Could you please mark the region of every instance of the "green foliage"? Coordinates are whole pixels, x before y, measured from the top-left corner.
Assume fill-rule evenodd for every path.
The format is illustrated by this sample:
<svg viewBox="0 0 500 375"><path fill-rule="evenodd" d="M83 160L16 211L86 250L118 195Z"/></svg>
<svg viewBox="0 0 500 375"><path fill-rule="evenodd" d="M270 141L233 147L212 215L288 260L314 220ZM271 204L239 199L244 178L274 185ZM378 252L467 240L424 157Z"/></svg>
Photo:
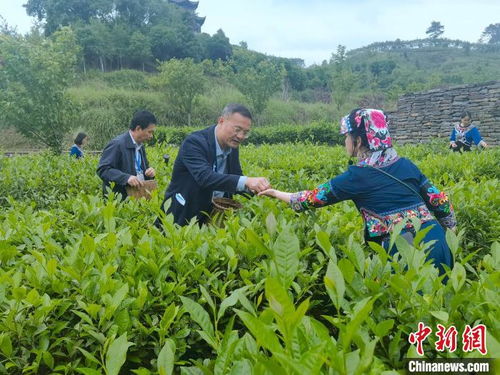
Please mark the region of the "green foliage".
<svg viewBox="0 0 500 375"><path fill-rule="evenodd" d="M339 135L338 128L335 124L324 121L313 123L309 125L281 125L254 127L251 131L250 135L246 143L255 145L268 144L278 144L290 142L310 142L320 144L336 145L344 142L343 137ZM184 127L161 127L156 130L154 142L161 144L180 145L186 136L192 132L202 128Z"/></svg>
<svg viewBox="0 0 500 375"><path fill-rule="evenodd" d="M148 75L142 72L136 70L126 69L122 69L124 70L119 70L105 74L99 74L98 77L106 82L109 86L117 88L129 89L136 90L143 90L150 89L150 85L148 83Z"/></svg>
<svg viewBox="0 0 500 375"><path fill-rule="evenodd" d="M92 78L69 90L72 100L78 105L79 111L74 125L89 135L89 149L102 149L110 139L126 130L132 115L137 109L147 109L155 114L159 121L158 138L162 143L166 137L171 138L168 142L179 144L191 129L170 128L175 125L185 125L188 121L179 118L179 114L164 94L151 87L131 90L131 86L142 84L145 77L142 73L129 71L106 73L93 71L89 73ZM329 105L321 103L303 103L295 101L286 102L273 97L260 117L261 124L287 124L291 126L281 128L284 133L282 137L276 129L270 137L260 136L258 132L254 132L255 137L263 138L268 143L275 143L287 139L294 141L308 139L313 141L331 143L336 141L336 125L330 122L339 118L342 113ZM209 85L207 92L199 97L192 114L192 124L201 127L216 123L222 109L228 103L240 103L250 106L243 94L233 87L226 84L219 84ZM322 130L320 124L325 124ZM167 125L167 129L160 125ZM174 133L179 136L170 135Z"/></svg>
<svg viewBox="0 0 500 375"><path fill-rule="evenodd" d="M163 61L173 58L191 57L197 60L208 58L227 58L231 53L231 46L222 31L218 32L213 36L197 34L197 16L168 1L158 0L85 1L75 0L64 1L58 0L28 0L26 6L28 15L37 17L39 21L44 21L43 26L46 36L52 35L61 26L69 26L76 32L78 43L82 50L82 65L84 71L90 68L97 68L103 71L127 68L135 68L143 70L153 70L156 59Z"/></svg>
<svg viewBox="0 0 500 375"><path fill-rule="evenodd" d="M73 33L68 29L63 29L48 39L42 39L36 36L27 37L0 35L0 53L2 60L0 67L0 116L4 123L14 127L22 134L36 143L46 145L56 154L61 152L65 135L74 127L75 107L67 93L75 72L76 57L78 50Z"/></svg>
<svg viewBox="0 0 500 375"><path fill-rule="evenodd" d="M74 102L78 104L80 110L75 121L79 128L89 135L89 148L94 149L101 149L114 137L128 129L133 113L141 109L146 109L155 114L160 124L168 124L169 118L165 110L164 99L157 93L144 90L134 90L122 88L112 88L97 81L98 79L107 80L107 74L97 74L96 80L71 89L69 93ZM115 73L109 73L111 76L110 81L114 81L114 77ZM137 81L133 81L130 85L140 83ZM123 77L126 73L116 74ZM127 85L126 81L122 81L123 86ZM129 77L135 76L133 72Z"/></svg>
<svg viewBox="0 0 500 375"><path fill-rule="evenodd" d="M261 61L256 65L242 69L232 78L232 82L245 96L251 104L252 109L259 122L259 117L266 107L270 98L279 88L283 79L284 69L278 66L269 61Z"/></svg>
<svg viewBox="0 0 500 375"><path fill-rule="evenodd" d="M334 66L332 75L331 90L332 101L336 106L337 110L345 109L346 112L350 110L344 108L345 104L349 102L349 97L355 85L355 78L350 65L346 60L346 50L345 46L339 45L337 49L337 53L332 56Z"/></svg>
<svg viewBox="0 0 500 375"><path fill-rule="evenodd" d="M407 338L420 321L435 329L438 322L462 332L466 325L486 324L488 357L498 357L498 287L500 248L498 241L498 149L460 156L436 147L431 154L426 146L398 148L399 152L415 161L429 178L449 192L459 218L459 234L446 233L457 265L448 274L450 281L443 286L433 266L424 262L424 243L401 246L401 256L390 258L380 246L362 244L360 215L350 202L298 215L280 202L264 198L242 199L244 209L228 217L224 228L192 225L180 228L174 225L171 216L163 217L158 208L171 174L172 164L165 166L160 157L166 152L175 158L177 149L161 145L148 150L151 163L157 170L160 189L151 200L102 201L99 180L95 175L97 158L90 156L78 161L65 156L37 155L0 159L0 193L2 209L0 213L0 372L11 373L97 374L101 373L272 374L373 374L404 369L405 361L414 351ZM266 175L278 189L296 190L313 187L346 169L347 158L343 148L299 143L241 147L242 168L250 175ZM435 335L424 343L426 358L464 358L478 355L463 352L460 344L454 353L434 351ZM164 222L165 233L161 233L152 224L158 214ZM470 235L475 232L490 233L490 237Z"/></svg>
<svg viewBox="0 0 500 375"><path fill-rule="evenodd" d="M490 44L500 44L500 23L495 23L497 24L490 24L490 25L486 27L481 36L481 40L486 42Z"/></svg>
<svg viewBox="0 0 500 375"><path fill-rule="evenodd" d="M201 65L197 64L191 59L178 60L172 59L159 65L159 74L153 79L153 83L164 91L167 97L168 102L173 108L174 112L178 113L180 119L187 118L187 125L191 127L191 117L198 98L204 91L205 87L205 79Z"/></svg>

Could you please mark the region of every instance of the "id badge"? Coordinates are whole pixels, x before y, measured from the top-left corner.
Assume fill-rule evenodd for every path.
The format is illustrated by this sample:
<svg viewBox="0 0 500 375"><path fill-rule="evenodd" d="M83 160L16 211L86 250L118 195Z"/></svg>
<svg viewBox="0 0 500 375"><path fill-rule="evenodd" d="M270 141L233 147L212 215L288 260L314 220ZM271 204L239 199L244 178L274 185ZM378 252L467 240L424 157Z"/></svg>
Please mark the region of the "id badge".
<svg viewBox="0 0 500 375"><path fill-rule="evenodd" d="M180 193L176 193L175 195L175 199L183 206L185 206L186 201L185 200L185 199Z"/></svg>
<svg viewBox="0 0 500 375"><path fill-rule="evenodd" d="M138 172L136 176L140 181L144 181L145 180L144 175L141 171L139 174Z"/></svg>

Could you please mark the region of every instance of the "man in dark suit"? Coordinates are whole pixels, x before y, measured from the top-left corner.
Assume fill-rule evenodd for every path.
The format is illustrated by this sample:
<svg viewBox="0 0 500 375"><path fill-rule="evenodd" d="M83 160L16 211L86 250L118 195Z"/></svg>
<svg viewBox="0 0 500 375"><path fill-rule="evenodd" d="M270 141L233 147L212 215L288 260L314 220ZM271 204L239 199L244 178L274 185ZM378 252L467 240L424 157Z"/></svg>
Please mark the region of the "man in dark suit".
<svg viewBox="0 0 500 375"><path fill-rule="evenodd" d="M186 225L194 216L201 225L208 220L207 216L212 210L212 197L232 197L233 193L242 192L258 193L270 187L268 180L263 177L251 177L243 176L240 164L238 147L248 136L250 131L252 118L251 114L247 108L238 104L229 104L224 109L217 124L202 130L194 132L186 137L180 148L173 167L172 178L169 186L166 191L162 207L168 213L173 213L175 224Z"/></svg>
<svg viewBox="0 0 500 375"><path fill-rule="evenodd" d="M155 170L149 166L144 145L143 143L151 139L154 133L157 121L154 115L147 111L138 111L134 115L131 121L129 131L118 136L109 142L102 153L98 167L97 173L103 181L103 193L106 197L106 191L112 181L115 183L113 191L121 195L124 200L127 197L126 186L138 187L142 185L144 180L154 179L155 175Z"/></svg>

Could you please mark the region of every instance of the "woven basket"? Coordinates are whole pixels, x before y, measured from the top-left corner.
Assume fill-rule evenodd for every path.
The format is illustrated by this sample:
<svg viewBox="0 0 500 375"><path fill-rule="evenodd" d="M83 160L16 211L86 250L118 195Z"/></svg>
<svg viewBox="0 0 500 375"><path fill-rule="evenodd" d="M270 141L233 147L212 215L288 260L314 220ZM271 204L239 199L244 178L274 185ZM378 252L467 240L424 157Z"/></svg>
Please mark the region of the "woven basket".
<svg viewBox="0 0 500 375"><path fill-rule="evenodd" d="M137 198L144 198L148 200L151 198L151 192L157 189L158 188L158 184L156 180L144 180L146 181L142 181L144 185L137 187L126 186L126 190L127 194L130 197Z"/></svg>
<svg viewBox="0 0 500 375"><path fill-rule="evenodd" d="M211 222L220 227L222 227L224 223L227 213L233 211L240 209L244 206L239 202L230 198L218 197L212 199L213 209L211 215Z"/></svg>

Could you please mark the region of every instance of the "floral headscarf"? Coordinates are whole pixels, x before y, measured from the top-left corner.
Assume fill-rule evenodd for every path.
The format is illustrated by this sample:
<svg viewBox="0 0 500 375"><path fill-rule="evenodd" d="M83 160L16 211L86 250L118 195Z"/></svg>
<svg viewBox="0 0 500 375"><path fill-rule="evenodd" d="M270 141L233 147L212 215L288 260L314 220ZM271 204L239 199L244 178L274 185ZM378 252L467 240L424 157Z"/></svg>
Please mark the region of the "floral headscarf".
<svg viewBox="0 0 500 375"><path fill-rule="evenodd" d="M340 133L344 135L348 133L361 134L365 132L371 155L359 161L357 165L369 165L375 167L383 167L392 163L398 159L397 153L392 147L392 139L389 132L386 116L383 111L376 109L358 109L353 111L348 115L344 116L341 121Z"/></svg>

